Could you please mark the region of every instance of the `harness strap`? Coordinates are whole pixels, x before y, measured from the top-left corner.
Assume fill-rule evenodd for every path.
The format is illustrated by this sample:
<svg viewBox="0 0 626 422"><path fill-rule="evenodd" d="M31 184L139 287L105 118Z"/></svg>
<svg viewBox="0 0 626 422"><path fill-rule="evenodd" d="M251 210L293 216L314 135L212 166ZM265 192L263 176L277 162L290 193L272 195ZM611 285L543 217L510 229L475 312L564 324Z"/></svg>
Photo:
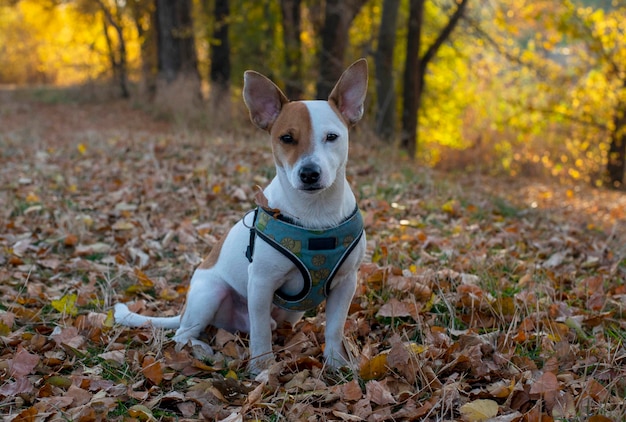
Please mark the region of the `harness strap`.
<svg viewBox="0 0 626 422"><path fill-rule="evenodd" d="M295 295L289 295L279 290L275 292L274 304L285 309L301 311L314 308L322 302L328 295L332 281L343 263L358 244L363 234L363 221L357 206L351 215L341 224L332 228L319 230L307 229L284 220L281 216L275 217L274 213L260 207L255 210L253 223L250 227L250 240L245 253L248 260L252 263L256 235L289 259L301 273L304 281L303 289Z"/></svg>
<svg viewBox="0 0 626 422"><path fill-rule="evenodd" d="M253 259L255 240L256 230L255 225L258 213L258 207L254 211L253 224L245 227L249 227L250 235L249 239L249 243L246 249L245 255L249 262L252 263ZM245 225L245 215L244 217L244 227Z"/></svg>

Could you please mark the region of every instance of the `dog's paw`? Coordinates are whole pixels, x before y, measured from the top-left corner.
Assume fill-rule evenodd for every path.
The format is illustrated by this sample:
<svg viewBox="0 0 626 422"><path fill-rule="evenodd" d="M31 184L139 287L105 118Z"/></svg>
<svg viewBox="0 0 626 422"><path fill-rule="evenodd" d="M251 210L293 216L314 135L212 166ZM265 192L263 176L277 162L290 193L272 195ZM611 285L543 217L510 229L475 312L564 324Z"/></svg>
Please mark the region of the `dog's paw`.
<svg viewBox="0 0 626 422"><path fill-rule="evenodd" d="M214 353L213 349L205 342L196 338L186 337L175 335L173 339L176 343L175 350L180 351L186 346L190 347L194 356L198 359L203 359L208 357L212 357Z"/></svg>
<svg viewBox="0 0 626 422"><path fill-rule="evenodd" d="M256 357L251 359L248 365L248 370L250 374L254 376L258 375L265 370L270 369L276 362L273 354L263 355L265 356Z"/></svg>
<svg viewBox="0 0 626 422"><path fill-rule="evenodd" d="M353 354L347 354L345 345L340 347L335 348L331 347L327 343L324 353L324 357L325 367L329 370L333 371L337 371L343 368L355 369L358 365L349 357Z"/></svg>

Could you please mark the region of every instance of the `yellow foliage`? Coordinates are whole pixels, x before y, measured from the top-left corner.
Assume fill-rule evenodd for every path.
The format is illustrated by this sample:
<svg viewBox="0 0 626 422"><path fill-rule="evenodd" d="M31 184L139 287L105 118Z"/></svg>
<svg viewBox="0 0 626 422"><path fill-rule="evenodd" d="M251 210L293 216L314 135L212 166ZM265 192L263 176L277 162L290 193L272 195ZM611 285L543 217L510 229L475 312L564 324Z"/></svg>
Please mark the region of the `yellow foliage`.
<svg viewBox="0 0 626 422"><path fill-rule="evenodd" d="M21 0L14 6L0 6L0 43L3 47L3 53L0 57L0 83L69 85L98 79L108 74L111 68L103 28L103 17L101 12L90 14L81 13L73 4L63 3L55 7L37 0ZM136 31L129 21L124 24L129 66L137 65L139 54L139 43ZM111 35L113 42L117 43L116 36Z"/></svg>
<svg viewBox="0 0 626 422"><path fill-rule="evenodd" d="M78 311L76 306L77 294L70 294L64 296L60 299L51 301L51 306L56 310L61 313L73 316L77 315Z"/></svg>

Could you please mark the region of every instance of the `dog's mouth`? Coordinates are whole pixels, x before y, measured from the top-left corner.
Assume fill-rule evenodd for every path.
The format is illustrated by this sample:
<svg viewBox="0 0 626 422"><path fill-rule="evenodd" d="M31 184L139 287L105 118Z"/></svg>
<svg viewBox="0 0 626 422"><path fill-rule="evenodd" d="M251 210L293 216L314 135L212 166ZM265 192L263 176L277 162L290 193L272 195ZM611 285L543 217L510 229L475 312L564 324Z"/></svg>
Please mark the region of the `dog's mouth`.
<svg viewBox="0 0 626 422"><path fill-rule="evenodd" d="M309 193L315 193L320 191L324 189L324 187L320 185L307 185L302 187L301 186L300 190Z"/></svg>

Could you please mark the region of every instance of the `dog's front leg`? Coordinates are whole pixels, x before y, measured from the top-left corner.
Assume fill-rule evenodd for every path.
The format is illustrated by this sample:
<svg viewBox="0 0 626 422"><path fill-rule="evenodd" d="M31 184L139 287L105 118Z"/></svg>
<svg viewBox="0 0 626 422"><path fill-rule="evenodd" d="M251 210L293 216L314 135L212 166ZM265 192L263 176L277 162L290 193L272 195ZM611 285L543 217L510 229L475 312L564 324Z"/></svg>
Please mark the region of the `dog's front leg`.
<svg viewBox="0 0 626 422"><path fill-rule="evenodd" d="M357 276L356 272L351 272L344 277L331 291L327 300L326 309L326 327L325 336L326 344L324 352L325 361L329 368L336 369L350 363L352 357L348 355L343 343L344 339L344 328L351 302L356 290L357 280Z"/></svg>
<svg viewBox="0 0 626 422"><path fill-rule="evenodd" d="M256 274L251 270L248 287L248 309L250 320L250 358L249 369L251 373L256 374L269 367L274 361L274 356L272 350L272 319L271 315L273 295L274 295L273 280L269 279L263 274Z"/></svg>

